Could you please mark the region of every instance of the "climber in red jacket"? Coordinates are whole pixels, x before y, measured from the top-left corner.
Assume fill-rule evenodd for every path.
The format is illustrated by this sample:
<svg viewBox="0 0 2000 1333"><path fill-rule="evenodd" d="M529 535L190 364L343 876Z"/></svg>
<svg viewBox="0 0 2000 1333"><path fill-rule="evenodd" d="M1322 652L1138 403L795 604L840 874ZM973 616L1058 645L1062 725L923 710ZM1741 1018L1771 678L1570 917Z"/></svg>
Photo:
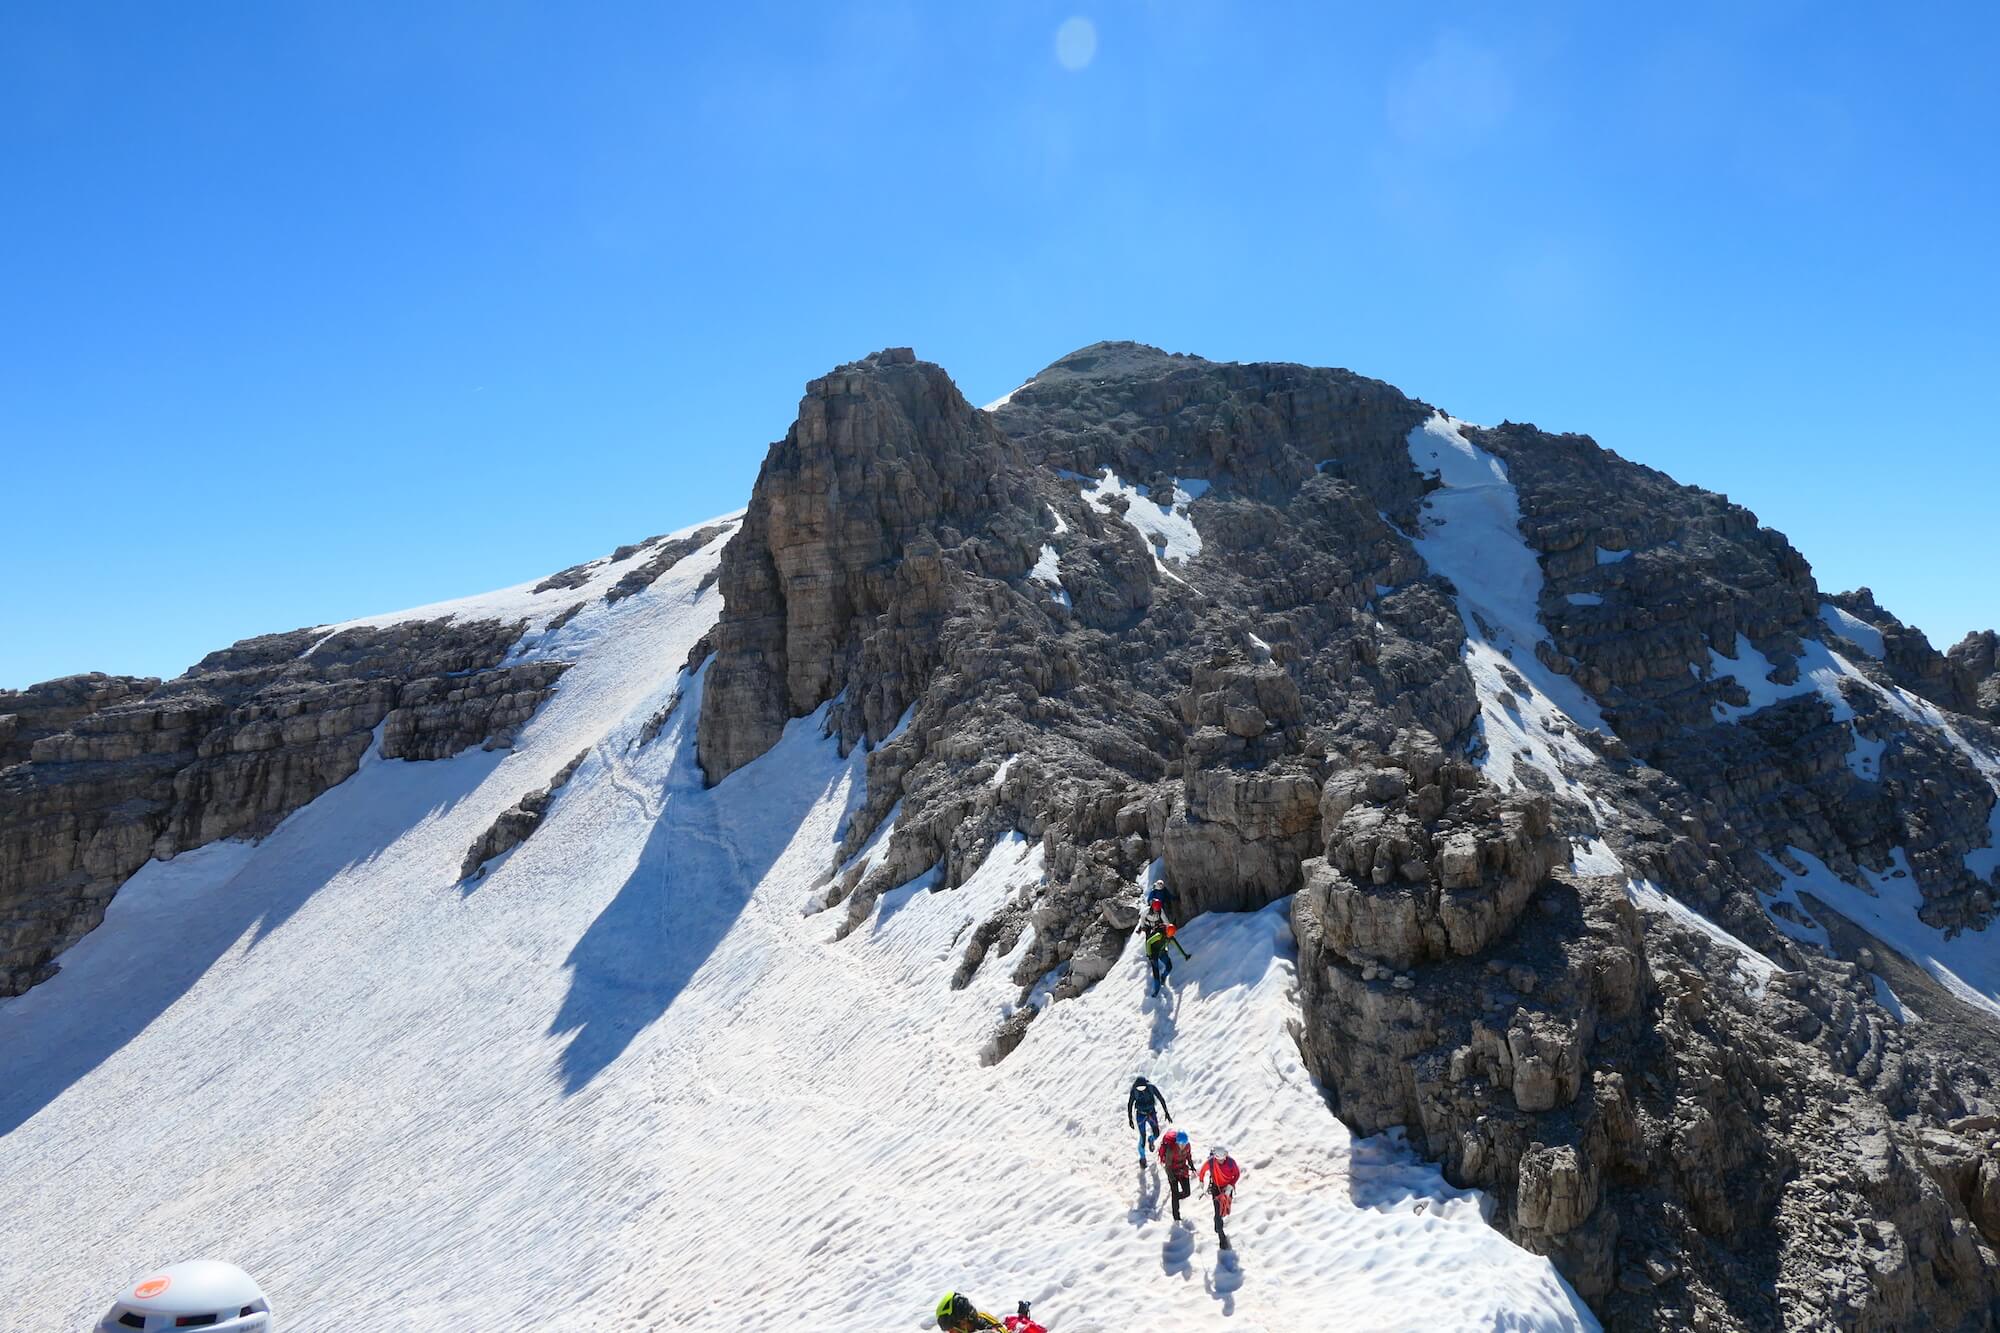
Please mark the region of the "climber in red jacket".
<svg viewBox="0 0 2000 1333"><path fill-rule="evenodd" d="M1233 1191L1241 1173L1240 1168L1225 1148L1212 1147L1198 1175L1207 1185L1214 1208L1214 1220L1220 1248L1226 1251L1232 1248L1224 1230L1224 1220L1229 1214L1233 1200Z"/></svg>
<svg viewBox="0 0 2000 1333"><path fill-rule="evenodd" d="M1172 1216L1177 1222L1181 1220L1180 1201L1191 1196L1194 1165L1189 1137L1183 1129L1168 1134L1161 1140L1157 1149L1158 1160L1165 1169L1169 1181Z"/></svg>
<svg viewBox="0 0 2000 1333"><path fill-rule="evenodd" d="M1030 1303L1022 1300L1018 1304L1016 1314L1008 1316L1003 1322L1008 1333L1048 1333L1047 1329L1030 1317Z"/></svg>

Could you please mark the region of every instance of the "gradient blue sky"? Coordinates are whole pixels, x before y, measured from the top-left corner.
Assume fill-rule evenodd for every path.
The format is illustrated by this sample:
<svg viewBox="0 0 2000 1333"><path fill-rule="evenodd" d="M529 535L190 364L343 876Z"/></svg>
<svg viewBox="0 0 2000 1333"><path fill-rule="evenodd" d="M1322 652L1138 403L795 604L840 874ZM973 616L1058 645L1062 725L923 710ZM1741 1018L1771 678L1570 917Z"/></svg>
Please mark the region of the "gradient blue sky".
<svg viewBox="0 0 2000 1333"><path fill-rule="evenodd" d="M1942 644L2000 620L1992 519L2000 496L1987 400L1997 381L2000 22L1992 5L1690 4L1662 7L1211 3L790 5L218 4L9 5L0 10L0 455L0 686L90 669L170 675L233 639L504 586L739 505L809 377L885 345L913 345L983 403L1077 345L1123 337L1218 357L1351 366L1476 421L1521 420L1572 431L1745 503L1795 540L1830 590L1862 583ZM1095 26L1094 57L1074 70L1057 59L1058 27L1078 15Z"/></svg>

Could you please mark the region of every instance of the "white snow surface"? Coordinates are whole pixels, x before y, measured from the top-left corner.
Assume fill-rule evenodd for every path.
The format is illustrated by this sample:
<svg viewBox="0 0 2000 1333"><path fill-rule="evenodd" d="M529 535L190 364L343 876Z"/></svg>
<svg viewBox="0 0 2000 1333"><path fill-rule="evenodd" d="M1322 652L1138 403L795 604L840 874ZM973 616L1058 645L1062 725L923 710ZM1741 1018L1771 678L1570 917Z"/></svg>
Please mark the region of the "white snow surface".
<svg viewBox="0 0 2000 1333"><path fill-rule="evenodd" d="M1033 382L1032 379L1016 387L1000 397L984 405L981 410L989 412L995 411L1008 404L1014 396Z"/></svg>
<svg viewBox="0 0 2000 1333"><path fill-rule="evenodd" d="M1055 546L1045 543L1040 548L1037 560L1028 575L1030 580L1042 584L1050 589L1050 594L1053 599L1065 606L1071 605L1071 598L1061 580L1059 564L1059 552Z"/></svg>
<svg viewBox="0 0 2000 1333"><path fill-rule="evenodd" d="M1785 877L1784 897L1807 893L1850 920L1930 974L1962 1002L2000 1017L2000 952L1987 932L1962 932L1947 940L1943 931L1926 924L1916 915L1923 899L1902 848L1893 849L1891 866L1883 871L1861 871L1862 886L1845 880L1814 856L1793 846L1788 852L1804 869L1795 875L1774 858L1764 858ZM1781 918L1773 917L1782 930L1796 934ZM1823 929L1815 943L1825 944Z"/></svg>
<svg viewBox="0 0 2000 1333"><path fill-rule="evenodd" d="M1876 1001L1900 1023L1907 1025L1922 1022L1921 1015L1904 1004L1880 975L1871 973L1870 977Z"/></svg>
<svg viewBox="0 0 2000 1333"><path fill-rule="evenodd" d="M706 789L692 751L702 683L671 671L720 611L717 590L696 591L720 554L718 541L633 598L579 615L549 648L577 662L513 749L420 764L376 757L259 843L219 843L140 871L47 983L0 1005L0 1180L0 1328L83 1327L133 1277L190 1255L229 1257L261 1281L287 1333L398 1328L741 1329L781 1317L787 1326L917 1330L948 1286L1003 1312L1027 1298L1054 1333L1168 1329L1591 1329L1597 1325L1547 1262L1512 1246L1480 1219L1481 1198L1452 1188L1392 1137L1351 1140L1303 1069L1286 1025L1296 1019L1288 905L1191 921L1169 998L1148 1003L1136 949L1081 998L1049 1005L1053 973L1026 997L1048 1008L1005 1062L981 1064L983 1040L1023 994L1007 977L1028 941L949 987L971 926L1038 885L1040 846L1010 836L957 891L934 892L935 870L883 897L858 931L834 943L831 916L800 914L819 890L866 774L862 749L842 760L819 715L794 722L771 753ZM1142 1070L1159 1083L1198 1149L1225 1142L1246 1169L1231 1227L1238 1259L1221 1263L1202 1206L1188 1231L1170 1226L1160 1176L1139 1166L1122 1111L1126 1086ZM587 747L589 754L534 836L471 886L456 882L463 851L499 812ZM635 749L640 728L679 686L683 700L653 744Z"/></svg>
<svg viewBox="0 0 2000 1333"><path fill-rule="evenodd" d="M1502 461L1465 439L1458 421L1436 413L1407 437L1410 456L1421 473L1438 472L1443 486L1426 497L1414 545L1430 567L1453 582L1468 637L1463 658L1479 693L1486 754L1479 760L1484 771L1503 787L1520 787L1522 769L1538 770L1557 791L1584 796L1572 772L1595 765L1598 757L1575 736L1579 727L1609 732L1595 703L1572 681L1550 671L1537 660L1533 647L1547 638L1537 611L1543 584L1539 562L1520 535L1518 497ZM1527 685L1525 691L1505 678L1509 671Z"/></svg>
<svg viewBox="0 0 2000 1333"><path fill-rule="evenodd" d="M1730 955L1739 981L1750 994L1761 998L1772 976L1782 969L1768 957L1703 914L1660 889L1653 881L1629 876L1611 847L1602 838L1592 838L1573 852L1572 865L1576 873L1592 875L1625 875L1628 898L1643 910L1670 917L1719 943Z"/></svg>
<svg viewBox="0 0 2000 1333"><path fill-rule="evenodd" d="M1164 504L1154 501L1145 490L1125 481L1107 466L1096 478L1065 472L1061 474L1080 481L1084 499L1111 517L1121 517L1111 501L1121 495L1126 502L1122 520L1137 531L1150 547L1159 568L1172 577L1179 578L1165 563L1170 560L1184 562L1201 553L1202 538L1188 514L1188 506L1209 490L1208 481L1189 478L1174 478L1171 502Z"/></svg>
<svg viewBox="0 0 2000 1333"><path fill-rule="evenodd" d="M1782 969L1767 956L1704 915L1662 890L1652 880L1628 879L1627 894L1636 905L1645 910L1669 916L1720 944L1729 953L1741 984L1754 996L1761 997L1773 976Z"/></svg>
<svg viewBox="0 0 2000 1333"><path fill-rule="evenodd" d="M1884 659L1886 649L1883 636L1880 630L1832 603L1821 603L1819 610L1820 619L1836 632L1842 635L1863 651L1878 660Z"/></svg>
<svg viewBox="0 0 2000 1333"><path fill-rule="evenodd" d="M594 609L601 609L604 594L629 571L651 559L658 542L649 542L620 561L607 556L589 563L589 578L574 588L555 588L538 594L534 590L540 579L491 592L323 626L323 636L301 656L308 656L325 640L344 630L362 627L384 627L406 622L439 619L529 621L522 643L524 647L555 617L577 601L588 600ZM704 552L717 555L746 512L738 511L666 534L660 541L684 538L706 526L724 525L726 529L709 542ZM691 554L676 566L676 571L695 556Z"/></svg>

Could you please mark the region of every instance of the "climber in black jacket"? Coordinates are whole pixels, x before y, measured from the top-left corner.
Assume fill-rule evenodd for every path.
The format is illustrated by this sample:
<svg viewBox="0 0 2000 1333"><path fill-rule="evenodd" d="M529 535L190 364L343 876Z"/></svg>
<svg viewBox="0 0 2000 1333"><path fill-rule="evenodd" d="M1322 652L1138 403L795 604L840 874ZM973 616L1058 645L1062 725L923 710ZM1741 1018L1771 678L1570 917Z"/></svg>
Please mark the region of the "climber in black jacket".
<svg viewBox="0 0 2000 1333"><path fill-rule="evenodd" d="M1143 1076L1136 1077L1128 1094L1127 1110L1128 1126L1137 1129L1139 1135L1138 1148L1139 1162L1144 1165L1148 1150L1161 1134L1160 1117L1163 1113L1170 1123L1173 1119L1165 1101L1163 1092Z"/></svg>

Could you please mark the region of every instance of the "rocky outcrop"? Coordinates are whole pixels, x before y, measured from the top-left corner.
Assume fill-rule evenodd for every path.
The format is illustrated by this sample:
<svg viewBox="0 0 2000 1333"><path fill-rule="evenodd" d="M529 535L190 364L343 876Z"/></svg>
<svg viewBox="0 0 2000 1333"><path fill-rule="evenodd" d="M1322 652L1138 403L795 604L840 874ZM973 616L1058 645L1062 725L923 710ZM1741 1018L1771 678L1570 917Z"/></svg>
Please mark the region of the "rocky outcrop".
<svg viewBox="0 0 2000 1333"><path fill-rule="evenodd" d="M1324 855L1304 863L1305 897L1323 930L1326 945L1369 973L1405 970L1419 963L1476 955L1513 929L1530 897L1555 867L1568 861L1568 846L1553 834L1548 798L1524 795L1504 796L1464 760L1448 760L1427 736L1413 736L1374 766L1344 769L1327 782L1319 803L1325 834Z"/></svg>
<svg viewBox="0 0 2000 1333"><path fill-rule="evenodd" d="M1971 712L1992 723L2000 724L2000 634L1989 630L1969 634L1947 653L1952 678L1958 683L1958 697L1963 705L1961 711Z"/></svg>
<svg viewBox="0 0 2000 1333"><path fill-rule="evenodd" d="M261 836L292 812L353 773L379 733L385 758L439 759L474 744L504 745L549 694L565 666L556 662L502 663L523 628L519 623L430 621L351 629L330 636L312 629L248 640L205 658L186 674L165 684L118 678L73 678L21 692L41 707L17 711L16 739L33 732L25 757L0 771L0 994L16 994L50 975L52 958L97 924L116 889L143 863L224 838Z"/></svg>
<svg viewBox="0 0 2000 1333"><path fill-rule="evenodd" d="M20 691L0 691L0 770L27 760L36 741L56 735L92 714L151 692L161 683L155 678L141 678L89 673L44 682Z"/></svg>
<svg viewBox="0 0 2000 1333"><path fill-rule="evenodd" d="M847 743L885 738L936 666L938 630L958 597L961 570L999 578L1020 577L1031 565L1030 540L1040 532L1030 513L1023 458L935 365L918 362L909 349L891 349L808 384L796 424L771 451L759 475L743 525L724 550L719 578L726 608L716 632L698 732L699 756L710 781L717 782L774 744L785 722L843 695L834 723Z"/></svg>
<svg viewBox="0 0 2000 1333"><path fill-rule="evenodd" d="M483 877L489 864L527 841L540 826L556 794L565 786L588 755L587 749L575 756L546 784L523 795L520 800L501 813L468 850L461 867L460 881L464 882Z"/></svg>
<svg viewBox="0 0 2000 1333"><path fill-rule="evenodd" d="M1182 761L1185 772L1181 791L1156 834L1170 882L1184 887L1180 909L1190 915L1212 910L1253 910L1293 891L1300 881L1302 861L1313 849L1320 822L1318 764L1305 755L1304 714L1296 682L1285 668L1274 664L1235 664L1226 657L1195 667L1191 686L1179 699L1183 721L1191 730Z"/></svg>
<svg viewBox="0 0 2000 1333"><path fill-rule="evenodd" d="M1506 463L1544 579L1539 665L1575 680L1602 708L1611 733L1587 736L1593 763L1540 791L1496 789L1473 762L1485 744L1454 588L1428 571L1409 540L1428 481L1411 466L1406 438L1431 410L1375 380L1290 365L1224 366L1132 344L1097 344L1043 371L989 415L970 411L937 368L886 352L813 384L791 435L774 448L722 571L724 621L689 664L710 661L701 755L713 782L768 746L786 720L830 703L828 728L870 750L867 790L823 893L844 931L867 920L880 893L920 878L948 892L1010 831L1041 840L1047 882L966 932L956 979L1009 956L1015 983L1069 997L1103 977L1131 938L1139 880L1164 873L1186 914L1257 907L1293 892L1303 1052L1341 1117L1368 1133L1399 1125L1457 1181L1491 1191L1507 1234L1554 1259L1615 1328L1980 1327L1997 1289L1979 1147L1950 1127L1990 1105L1987 1058L1939 1023L1905 1031L1876 1003L1866 969L1793 944L1764 909L1778 874L1764 857L1795 845L1844 872L1906 853L1932 921L1979 929L1988 910L1960 860L1985 827L1987 787L1946 738L1904 722L1882 690L1979 673L1977 645L1940 677L1911 650L1862 664L1830 699L1811 686L1760 709L1748 692L1798 684L1831 634L1806 561L1746 510L1570 437L1512 424L1467 434ZM1781 964L1760 994L1727 944L1660 911L1637 911L1622 879L1568 871L1571 848L1585 839ZM1005 1059L1041 1009L1026 1004L978 1041L982 1059ZM1195 533L1168 549L1153 507Z"/></svg>

